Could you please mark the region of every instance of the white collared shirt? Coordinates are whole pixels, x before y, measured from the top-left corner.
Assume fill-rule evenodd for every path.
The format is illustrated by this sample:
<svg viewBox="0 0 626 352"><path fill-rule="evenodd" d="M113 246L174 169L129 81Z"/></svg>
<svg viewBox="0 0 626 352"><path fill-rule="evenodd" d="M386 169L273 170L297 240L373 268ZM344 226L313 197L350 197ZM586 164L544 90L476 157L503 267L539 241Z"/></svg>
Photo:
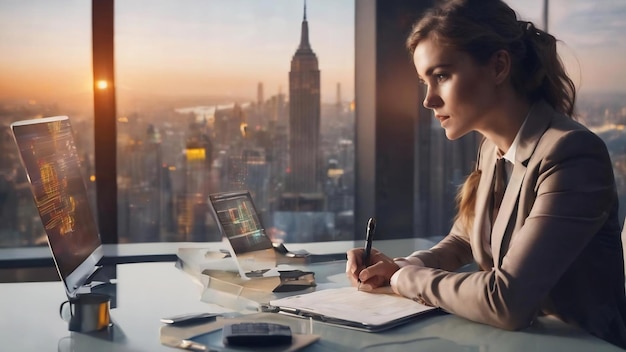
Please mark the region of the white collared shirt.
<svg viewBox="0 0 626 352"><path fill-rule="evenodd" d="M519 129L513 142L507 152L503 155L501 157L506 159L507 163L505 163L505 168L507 179L507 186L511 175L513 167L515 163L516 151L518 146L521 133L525 125L527 120L528 115ZM496 145L495 150L496 155L499 159L501 153Z"/></svg>

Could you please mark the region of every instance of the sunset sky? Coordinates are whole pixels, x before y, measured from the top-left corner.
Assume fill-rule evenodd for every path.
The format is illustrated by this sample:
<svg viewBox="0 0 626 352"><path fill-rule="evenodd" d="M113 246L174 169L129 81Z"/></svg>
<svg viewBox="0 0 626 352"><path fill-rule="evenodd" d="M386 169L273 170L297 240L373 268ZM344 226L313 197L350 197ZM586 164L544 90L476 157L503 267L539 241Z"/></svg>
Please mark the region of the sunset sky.
<svg viewBox="0 0 626 352"><path fill-rule="evenodd" d="M264 83L266 98L280 90L288 92L287 81L291 58L299 43L303 1L296 0L116 0L116 62L118 94L195 95L226 95L255 98L258 81ZM66 99L91 95L91 0L0 0L0 98ZM626 3L607 0L551 0L549 31L564 42L560 49L568 68L578 86L584 91L626 92ZM322 81L322 97L324 101L334 102L337 82L341 82L344 101L354 97L354 0L308 0L307 5L311 44L319 59ZM509 4L525 18L541 24L542 0L509 0Z"/></svg>

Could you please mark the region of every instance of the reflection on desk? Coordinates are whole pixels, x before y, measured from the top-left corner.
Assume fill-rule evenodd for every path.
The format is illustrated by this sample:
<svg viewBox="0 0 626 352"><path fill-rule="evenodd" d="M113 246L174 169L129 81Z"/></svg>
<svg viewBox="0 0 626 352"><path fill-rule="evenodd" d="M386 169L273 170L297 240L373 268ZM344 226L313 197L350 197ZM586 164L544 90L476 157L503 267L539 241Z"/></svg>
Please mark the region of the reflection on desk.
<svg viewBox="0 0 626 352"><path fill-rule="evenodd" d="M111 335L69 333L67 323L58 316L59 306L66 298L61 282L29 282L0 284L0 311L4 315L0 322L0 340L4 351L176 351L161 344L162 317L195 312L211 312L238 315L230 309L209 302L210 296L204 297L208 302L201 301L206 287L191 275L176 268L173 262L117 265L117 307L110 311L114 327ZM561 321L545 317L541 318L530 328L517 332L511 332L476 323L450 315L430 317L380 333L366 333L272 313L274 315L263 315L263 320L295 319L294 324L306 323L309 332L321 336L319 340L303 351L385 351L396 350L427 351L581 351L621 351L617 348ZM315 265L317 289L345 284L345 262ZM405 241L378 241L377 246L392 255L406 254L406 248L420 248ZM335 250L339 245L332 243L319 243L314 246ZM304 248L315 253L315 248Z"/></svg>
<svg viewBox="0 0 626 352"><path fill-rule="evenodd" d="M101 332L92 334L70 333L67 323L59 317L59 305L67 299L61 282L33 282L0 284L0 311L4 317L0 321L0 339L3 351L149 351L172 350L161 345L159 340L160 318L188 312L199 312L213 310L220 312L228 311L219 307L212 307L200 301L201 287L185 274L176 268L172 262L160 263L126 264L117 266L117 307L111 310L111 318L114 326L109 337ZM89 349L78 349L82 346L89 346Z"/></svg>

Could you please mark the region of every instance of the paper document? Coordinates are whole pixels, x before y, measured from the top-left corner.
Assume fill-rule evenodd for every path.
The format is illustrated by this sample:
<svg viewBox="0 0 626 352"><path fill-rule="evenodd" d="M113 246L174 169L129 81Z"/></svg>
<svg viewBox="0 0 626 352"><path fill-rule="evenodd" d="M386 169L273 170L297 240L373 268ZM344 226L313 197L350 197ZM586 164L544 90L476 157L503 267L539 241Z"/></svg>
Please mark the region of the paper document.
<svg viewBox="0 0 626 352"><path fill-rule="evenodd" d="M360 291L355 287L344 287L346 288L330 289L269 301L271 306L278 307L281 311L306 316L320 317L325 321L342 325L340 321L356 323L350 327L361 325L365 330L380 330L388 325L394 326L408 318L438 309L437 308L423 305L412 300L392 293L372 293Z"/></svg>

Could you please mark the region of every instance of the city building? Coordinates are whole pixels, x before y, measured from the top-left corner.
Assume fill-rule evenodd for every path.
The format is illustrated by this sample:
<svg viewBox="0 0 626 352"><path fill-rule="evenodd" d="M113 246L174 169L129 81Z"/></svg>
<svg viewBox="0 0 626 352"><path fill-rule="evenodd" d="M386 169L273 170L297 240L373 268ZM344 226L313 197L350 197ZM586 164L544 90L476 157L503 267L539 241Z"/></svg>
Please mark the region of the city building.
<svg viewBox="0 0 626 352"><path fill-rule="evenodd" d="M289 73L289 166L290 170L287 182L287 191L291 193L315 193L320 192L322 170L319 150L320 146L320 72L317 58L309 42L309 32L305 2L303 19L301 27L301 38L299 46L291 61L291 69Z"/></svg>

